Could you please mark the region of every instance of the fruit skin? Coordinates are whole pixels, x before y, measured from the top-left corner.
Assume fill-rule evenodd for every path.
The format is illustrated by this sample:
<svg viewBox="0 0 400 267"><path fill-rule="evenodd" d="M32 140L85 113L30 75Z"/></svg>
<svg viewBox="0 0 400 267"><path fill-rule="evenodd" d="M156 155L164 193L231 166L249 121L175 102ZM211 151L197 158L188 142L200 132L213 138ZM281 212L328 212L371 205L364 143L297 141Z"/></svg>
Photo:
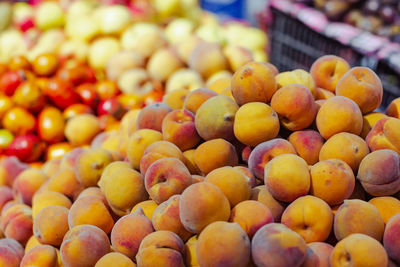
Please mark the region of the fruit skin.
<svg viewBox="0 0 400 267"><path fill-rule="evenodd" d="M385 112L388 116L400 119L400 97L399 97L395 99L388 105Z"/></svg>
<svg viewBox="0 0 400 267"><path fill-rule="evenodd" d="M300 235L286 227L284 224L272 223L266 225L259 229L253 238L251 246L252 259L256 266L274 266L278 267L291 266L301 266L306 256L307 245Z"/></svg>
<svg viewBox="0 0 400 267"><path fill-rule="evenodd" d="M124 113L124 109L122 105L118 100L114 98L109 98L111 99L104 100L99 103L97 107L97 115L99 116L109 114L113 116L115 118L119 120L121 119Z"/></svg>
<svg viewBox="0 0 400 267"><path fill-rule="evenodd" d="M377 123L380 119L387 117L385 114L378 112L372 112L363 116L363 127L362 131L360 135L363 139L366 139L367 136L372 129Z"/></svg>
<svg viewBox="0 0 400 267"><path fill-rule="evenodd" d="M150 129L155 130L161 132L162 130L162 124L163 120L166 116L166 115L172 111L172 108L167 105L163 103L156 103L147 106L141 110L138 116L136 123L136 128L139 129Z"/></svg>
<svg viewBox="0 0 400 267"><path fill-rule="evenodd" d="M31 81L27 81L27 82L22 83L16 90L13 95L13 100L15 104L21 107L25 108L29 111L35 113L39 112L45 106L46 102L45 96L43 94L41 90L37 85L37 84Z"/></svg>
<svg viewBox="0 0 400 267"><path fill-rule="evenodd" d="M32 216L32 211L30 207L24 204L16 204L11 206L7 209L2 211L2 215L0 221L0 228L4 234L6 238L11 238L17 241L24 246L28 240L32 235L32 227L33 223Z"/></svg>
<svg viewBox="0 0 400 267"><path fill-rule="evenodd" d="M198 238L196 248L196 253L199 265L202 266L247 266L250 260L250 241L245 232L237 223L231 223L218 221L210 224L202 231ZM223 240L227 242L220 242Z"/></svg>
<svg viewBox="0 0 400 267"><path fill-rule="evenodd" d="M27 134L25 135L21 135L16 137L10 144L6 151L6 156L16 156L20 160L26 162L33 162L38 160L44 151L45 147L44 143L35 135L31 134Z"/></svg>
<svg viewBox="0 0 400 267"><path fill-rule="evenodd" d="M337 84L342 77L347 73L350 68L350 66L347 61L340 57L333 55L326 55L317 59L312 65L310 69L310 73L313 78L315 82L317 87L320 87L334 93L336 89Z"/></svg>
<svg viewBox="0 0 400 267"><path fill-rule="evenodd" d="M48 177L40 170L31 168L26 170L25 170L18 175L13 185L14 197L23 203L28 205L32 205L32 199L37 190L41 187L41 185L47 181Z"/></svg>
<svg viewBox="0 0 400 267"><path fill-rule="evenodd" d="M182 194L179 203L180 213L179 213L181 221L186 230L193 233L199 233L209 224L216 221L226 221L229 219L230 209L229 201L218 187L212 184L205 182L201 182L190 185ZM193 207L197 207L196 211Z"/></svg>
<svg viewBox="0 0 400 267"><path fill-rule="evenodd" d="M344 239L337 243L331 254L330 259L330 266L334 267L339 266L343 266L343 264L352 264L352 266L371 266L387 266L388 262L388 257L383 246L379 242L372 238L366 235L357 233L350 235Z"/></svg>
<svg viewBox="0 0 400 267"><path fill-rule="evenodd" d="M36 124L36 118L29 112L25 109L20 107L13 107L6 112L2 118L2 124L5 129L9 130L12 134L17 135L23 135L32 133L34 131Z"/></svg>
<svg viewBox="0 0 400 267"><path fill-rule="evenodd" d="M26 78L23 71L10 71L1 75L0 82L0 87L4 94L8 96L12 96L18 87Z"/></svg>
<svg viewBox="0 0 400 267"><path fill-rule="evenodd" d="M297 84L290 84L280 88L272 97L271 101L271 105L272 109L276 111L280 119L282 126L292 131L301 130L306 128L311 125L317 113L317 107L315 103L314 98L310 91L304 86Z"/></svg>
<svg viewBox="0 0 400 267"><path fill-rule="evenodd" d="M302 69L296 69L292 71L282 72L275 76L275 78L277 85L278 89L283 87L287 85L298 84L305 86L312 94L315 99L316 93L316 85L314 80L312 76L306 71Z"/></svg>
<svg viewBox="0 0 400 267"><path fill-rule="evenodd" d="M48 206L61 206L66 208L68 209L72 206L71 200L64 195L60 193L51 191L45 191L41 192L37 192L34 196L32 202L32 215L33 219L35 219L38 213L43 209Z"/></svg>
<svg viewBox="0 0 400 267"><path fill-rule="evenodd" d="M80 99L83 104L87 105L93 109L95 109L99 103L100 99L100 98L96 90L96 88L94 84L90 83L84 83L79 85L76 89L76 91L79 95Z"/></svg>
<svg viewBox="0 0 400 267"><path fill-rule="evenodd" d="M55 73L59 65L58 59L57 58L55 54L47 53L39 55L35 58L32 65L33 69L34 72L39 76L50 76Z"/></svg>
<svg viewBox="0 0 400 267"><path fill-rule="evenodd" d="M16 241L13 239L7 238L3 238L1 239L0 240L0 264L1 266L14 267L19 267L22 259L24 255L24 250L22 246Z"/></svg>
<svg viewBox="0 0 400 267"><path fill-rule="evenodd" d="M11 132L5 129L0 129L0 153L4 153L7 148L13 140L14 138L14 137Z"/></svg>
<svg viewBox="0 0 400 267"><path fill-rule="evenodd" d="M238 69L235 73L232 78L232 84L231 88L233 97L240 106L247 103L252 102L261 102L268 103L277 89L277 85L275 81L275 76L273 70L265 63L254 62L250 62L243 66Z"/></svg>
<svg viewBox="0 0 400 267"><path fill-rule="evenodd" d="M383 219L385 224L387 224L391 217L392 217L398 213L400 213L400 200L394 197L377 197L370 199L368 202L375 206L378 210Z"/></svg>
<svg viewBox="0 0 400 267"><path fill-rule="evenodd" d="M307 247L306 258L302 266L305 267L329 267L329 257L331 253L334 248L329 244L322 242L312 242L307 244Z"/></svg>
<svg viewBox="0 0 400 267"><path fill-rule="evenodd" d="M274 218L275 223L276 222L280 222L281 218L281 216L285 208L285 204L275 199L264 185L262 185L252 188L251 195L251 200L255 200L265 205L271 212Z"/></svg>
<svg viewBox="0 0 400 267"><path fill-rule="evenodd" d="M100 131L100 124L98 120L94 115L88 114L82 114L74 117L67 121L65 128L65 135L67 139L72 145L79 146L89 144L93 139Z"/></svg>
<svg viewBox="0 0 400 267"><path fill-rule="evenodd" d="M383 241L384 247L389 257L397 263L400 263L400 248L399 237L400 235L398 230L400 226L400 214L396 214L392 218L391 217L387 223L384 234Z"/></svg>
<svg viewBox="0 0 400 267"><path fill-rule="evenodd" d="M393 118L387 117L389 118L383 118L378 121L368 134L366 138L366 141L371 151L375 151L381 149L391 149L400 154L400 140L396 133L400 130L400 119Z"/></svg>
<svg viewBox="0 0 400 267"><path fill-rule="evenodd" d="M361 200L355 199L350 200L345 200L344 203L340 206L335 215L334 224L334 232L336 237L339 241L348 236L355 233L359 233L371 236L372 237L381 242L383 236L384 228L384 222L377 208L371 204L367 202Z"/></svg>
<svg viewBox="0 0 400 267"><path fill-rule="evenodd" d="M58 255L57 251L54 247L47 245L38 245L28 251L27 251L22 260L20 265L21 267L36 266L48 266L52 267L58 265Z"/></svg>
<svg viewBox="0 0 400 267"><path fill-rule="evenodd" d="M194 114L196 114L196 113L199 108L204 102L210 98L218 95L217 93L212 90L205 88L199 88L189 92L185 99L183 107L184 109L188 110Z"/></svg>
<svg viewBox="0 0 400 267"><path fill-rule="evenodd" d="M288 141L293 145L298 155L301 157L310 165L317 163L319 161L319 157L320 151L324 143L322 136L316 131L312 130L302 130L294 132L288 137Z"/></svg>
<svg viewBox="0 0 400 267"><path fill-rule="evenodd" d="M44 90L44 94L49 97L50 100L59 108L63 110L70 106L71 105L79 102L79 96L77 92L73 90L73 85L70 83L66 81L59 79L55 78L51 80L50 80L46 86Z"/></svg>
<svg viewBox="0 0 400 267"><path fill-rule="evenodd" d="M38 129L37 129L39 137L43 140L51 144L58 143L64 139L64 134L65 122L62 114L60 110L56 108L52 107L45 107L40 113L38 117Z"/></svg>
<svg viewBox="0 0 400 267"><path fill-rule="evenodd" d="M136 265L134 262L124 255L120 253L114 252L112 252L105 255L98 261L94 267L105 267L109 266L124 267L136 267Z"/></svg>
<svg viewBox="0 0 400 267"><path fill-rule="evenodd" d="M336 88L336 95L341 96L345 96L355 101L359 106L362 113L365 114L374 110L379 107L382 101L383 91L382 83L377 75L370 69L366 67L354 67L347 72L338 82Z"/></svg>
<svg viewBox="0 0 400 267"><path fill-rule="evenodd" d="M164 95L163 100L162 102L168 105L174 110L178 109L182 109L187 95L190 93L189 90L185 89L178 89Z"/></svg>
<svg viewBox="0 0 400 267"><path fill-rule="evenodd" d="M17 176L24 170L29 168L29 165L22 162L15 156L9 156L5 158L0 160L0 185L6 185L10 187L12 187Z"/></svg>

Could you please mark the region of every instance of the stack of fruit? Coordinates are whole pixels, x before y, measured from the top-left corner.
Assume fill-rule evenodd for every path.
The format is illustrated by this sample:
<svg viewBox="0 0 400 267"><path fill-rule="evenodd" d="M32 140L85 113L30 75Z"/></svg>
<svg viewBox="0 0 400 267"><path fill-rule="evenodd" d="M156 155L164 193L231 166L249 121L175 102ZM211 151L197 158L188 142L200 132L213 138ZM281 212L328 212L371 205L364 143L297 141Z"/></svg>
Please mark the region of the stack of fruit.
<svg viewBox="0 0 400 267"><path fill-rule="evenodd" d="M196 1L180 1L178 7L172 8L171 1L156 2L149 6L147 1L135 1L135 6L105 5L89 1L76 1L65 6L53 1L45 1L33 6L23 3L0 3L0 25L0 119L2 128L0 132L0 154L13 155L26 162L34 162L61 157L75 146L88 145L99 131L116 129L125 111L161 101L164 93L176 90L183 93L205 86L224 89L229 84L232 73L240 66L252 60L266 60L265 48L267 44L267 37L261 30L236 23L221 25L214 16L206 13L199 19L191 13L200 12ZM93 128L93 136L84 142L74 142L71 131L66 128L66 120L82 113L96 115L99 125ZM137 13L138 6L142 7L141 15ZM184 16L181 18L169 18L172 16ZM95 116L89 116L92 122Z"/></svg>
<svg viewBox="0 0 400 267"><path fill-rule="evenodd" d="M224 80L213 85L212 89L200 88L190 91L183 89L168 91L162 102L131 110L123 116L118 131L108 131L93 137L97 123L85 114L77 115L67 121L66 127L72 133L70 141L78 145L91 143L90 147L77 147L58 159L49 160L40 168L30 167L13 157L4 158L0 164L0 228L5 238L0 240L0 265L7 266L151 266L393 266L400 263L400 196L400 98L393 101L384 113L374 112L380 105L383 93L380 79L372 70L362 67L351 68L344 59L334 56L324 56L316 61L308 72L300 69L281 73L270 63L250 62L238 68L227 84ZM211 46L197 52L206 61L195 65L204 73L214 73L220 54Z"/></svg>

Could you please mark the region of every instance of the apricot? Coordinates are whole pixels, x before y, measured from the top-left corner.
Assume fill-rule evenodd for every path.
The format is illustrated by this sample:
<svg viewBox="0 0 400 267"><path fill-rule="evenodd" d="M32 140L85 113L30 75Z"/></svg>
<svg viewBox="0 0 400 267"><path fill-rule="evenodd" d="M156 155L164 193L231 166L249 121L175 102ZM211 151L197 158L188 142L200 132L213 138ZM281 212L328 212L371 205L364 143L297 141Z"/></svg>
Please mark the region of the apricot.
<svg viewBox="0 0 400 267"><path fill-rule="evenodd" d="M112 252L105 255L98 261L94 267L107 267L111 266L118 267L136 267L136 264L130 259L124 255L120 253L116 252Z"/></svg>
<svg viewBox="0 0 400 267"><path fill-rule="evenodd" d="M215 185L221 190L228 200L232 208L237 205L237 204L250 198L251 188L245 175L236 169L228 166L215 169L207 174L204 181Z"/></svg>
<svg viewBox="0 0 400 267"><path fill-rule="evenodd" d="M196 253L197 242L198 240L197 235L193 235L185 244L185 262L188 267L192 267L199 266Z"/></svg>
<svg viewBox="0 0 400 267"><path fill-rule="evenodd" d="M348 236L342 240L337 243L332 252L330 258L330 266L334 267L341 266L348 266L348 265L357 267L360 266L387 266L388 262L388 256L383 246L379 242L367 235L363 234L356 233Z"/></svg>
<svg viewBox="0 0 400 267"><path fill-rule="evenodd" d="M259 179L264 179L264 169L268 162L275 157L282 154L296 154L296 150L291 143L281 138L277 138L272 140L261 143L254 148L251 152L248 160L248 164L249 168L255 176Z"/></svg>
<svg viewBox="0 0 400 267"><path fill-rule="evenodd" d="M167 200L162 203L154 210L152 218L152 222L155 230L157 231L162 230L170 231L176 234L184 241L188 239L193 235L185 229L182 224L180 220L180 211L179 207L180 195L173 195Z"/></svg>
<svg viewBox="0 0 400 267"><path fill-rule="evenodd" d="M330 244L321 242L312 242L307 244L307 248L305 261L303 262L302 267L330 267L329 258L331 253L334 248Z"/></svg>
<svg viewBox="0 0 400 267"><path fill-rule="evenodd" d="M327 239L331 231L333 223L333 215L331 209L327 203L317 197L311 196L304 196L293 201L285 210L282 215L281 223L285 225L302 236L307 243L314 242L321 242Z"/></svg>
<svg viewBox="0 0 400 267"><path fill-rule="evenodd" d="M400 213L400 200L399 200L394 197L377 197L370 199L368 202L373 205L377 208L385 224L387 224L391 217L392 217L398 213Z"/></svg>
<svg viewBox="0 0 400 267"><path fill-rule="evenodd" d="M68 197L72 198L76 198L79 194L84 188L84 186L77 180L76 175L74 169L67 167L62 169L61 169L49 179L47 184L44 184L49 191L53 191L61 193Z"/></svg>
<svg viewBox="0 0 400 267"><path fill-rule="evenodd" d="M312 94L305 86L297 84L289 84L279 89L273 96L271 100L271 106L273 110L275 110L279 117L282 126L289 130L294 131L304 129L311 125L317 113L317 108Z"/></svg>
<svg viewBox="0 0 400 267"><path fill-rule="evenodd" d="M383 89L381 81L374 71L366 67L354 67L347 72L338 82L335 91L337 96L343 96L347 97L357 103L362 113L365 114L374 110L379 107L382 101Z"/></svg>
<svg viewBox="0 0 400 267"><path fill-rule="evenodd" d="M236 223L231 223L219 221L220 222L214 222L210 224L202 231L197 240L196 251L197 258L200 266L247 266L250 259L250 241L245 231ZM224 242L220 241L224 240Z"/></svg>
<svg viewBox="0 0 400 267"><path fill-rule="evenodd" d="M389 257L395 261L398 265L400 262L400 234L398 230L400 226L400 214L397 214L392 217L389 220L386 225L385 231L384 232L383 243L387 253Z"/></svg>
<svg viewBox="0 0 400 267"><path fill-rule="evenodd" d="M24 204L16 204L7 209L3 209L0 220L0 228L4 234L6 238L11 238L17 241L23 245L27 244L26 243L32 235L32 227L33 223L32 216L32 211L30 207Z"/></svg>
<svg viewBox="0 0 400 267"><path fill-rule="evenodd" d="M197 166L194 159L195 155L195 149L191 149L184 151L183 154L184 159L183 162L193 176L195 174L200 174L201 172Z"/></svg>
<svg viewBox="0 0 400 267"><path fill-rule="evenodd" d="M33 234L41 244L44 244L56 246L60 246L62 242L64 236L69 229L68 224L68 208L61 206L54 205L50 205L42 209L35 217L33 221Z"/></svg>
<svg viewBox="0 0 400 267"><path fill-rule="evenodd" d="M162 103L155 103L142 108L137 118L136 123L136 128L139 129L150 129L155 130L161 132L162 128L162 122L165 117L168 113L172 111L172 108L166 104Z"/></svg>
<svg viewBox="0 0 400 267"><path fill-rule="evenodd" d="M117 221L112 230L111 235L111 241L113 250L117 252L121 253L133 260L134 260L137 253L140 245L145 237L154 231L152 223L144 214L140 207L136 212L131 214L123 216Z"/></svg>
<svg viewBox="0 0 400 267"><path fill-rule="evenodd" d="M196 113L195 120L195 126L198 133L204 140L209 140L219 138L223 138L227 140L234 140L234 133L233 126L234 122L235 114L239 108L235 101L229 97L225 95L218 95L207 100L200 106Z"/></svg>
<svg viewBox="0 0 400 267"><path fill-rule="evenodd" d="M324 139L328 139L335 134L342 132L347 132L352 133L356 135L360 134L362 129L363 119L360 109L356 103L352 100L343 96L336 96L331 98L330 98L322 105L317 114L316 119L316 124L319 132Z"/></svg>
<svg viewBox="0 0 400 267"><path fill-rule="evenodd" d="M288 141L292 144L296 151L298 155L304 159L309 165L313 165L319 161L319 157L320 151L324 143L322 136L316 131L312 130L303 130L294 132L289 136Z"/></svg>
<svg viewBox="0 0 400 267"><path fill-rule="evenodd" d="M343 204L339 208L336 213L334 221L334 232L336 237L339 241L348 236L354 233L358 233L367 235L372 237L381 242L383 236L384 226L384 222L377 208L371 204L367 202L360 200L353 199L351 200L345 200Z"/></svg>
<svg viewBox="0 0 400 267"><path fill-rule="evenodd" d="M241 142L245 144L253 147L257 145L262 142L270 140L274 138L278 135L280 128L278 116L274 110L271 107L264 103L258 102L253 102L242 105L238 110L235 115L234 124L234 133L236 138Z"/></svg>
<svg viewBox="0 0 400 267"><path fill-rule="evenodd" d="M189 90L185 89L178 89L173 91L172 91L164 95L163 99L163 103L168 105L169 106L174 110L178 109L182 109L186 98L189 93L190 93Z"/></svg>
<svg viewBox="0 0 400 267"><path fill-rule="evenodd" d="M158 206L158 204L153 200L146 200L137 204L132 208L131 213L133 213L140 208L141 208L145 215L149 220L152 220L152 216L155 210Z"/></svg>
<svg viewBox="0 0 400 267"><path fill-rule="evenodd" d="M251 195L251 200L255 200L265 205L270 211L273 216L275 222L280 222L281 218L281 216L285 208L284 204L275 199L264 185L262 185L252 188Z"/></svg>
<svg viewBox="0 0 400 267"><path fill-rule="evenodd" d="M316 93L316 88L317 88L314 80L312 76L306 71L302 69L296 69L292 71L282 72L275 76L275 78L277 85L278 89L283 87L287 85L298 84L305 86L311 93L314 97L315 99Z"/></svg>
<svg viewBox="0 0 400 267"><path fill-rule="evenodd" d="M303 159L296 155L290 154L283 154L272 159L265 167L265 171L264 180L268 190L275 199L286 202L291 202L299 197L307 194L310 188L310 174L307 163Z"/></svg>
<svg viewBox="0 0 400 267"><path fill-rule="evenodd" d="M63 241L60 248L60 253L62 262L65 267L86 267L94 266L98 260L108 253L110 252L110 243L106 234L98 227L91 225L79 225L69 230L64 237Z"/></svg>
<svg viewBox="0 0 400 267"><path fill-rule="evenodd" d="M228 166L234 166L238 164L238 158L235 147L227 141L223 139L214 139L205 142L198 146L195 151L194 156L194 161L196 165L202 173L207 174L213 170L221 167Z"/></svg>
<svg viewBox="0 0 400 267"><path fill-rule="evenodd" d="M205 88L199 88L190 92L186 97L183 106L184 109L188 110L194 114L196 114L196 113L199 108L204 102L210 98L218 95L217 93L212 90Z"/></svg>
<svg viewBox="0 0 400 267"><path fill-rule="evenodd" d="M76 160L75 171L77 180L86 187L95 186L98 182L103 171L105 167L113 161L112 154L106 150L101 148L94 148L92 149L88 149L81 153Z"/></svg>
<svg viewBox="0 0 400 267"><path fill-rule="evenodd" d="M172 143L179 147L183 151L190 149L194 147L199 143L201 139L196 129L195 122L195 115L189 111L184 109L178 109L173 111L166 115L162 123L162 127L163 139Z"/></svg>
<svg viewBox="0 0 400 267"><path fill-rule="evenodd" d="M140 161L146 148L151 144L157 141L162 141L162 134L156 130L148 129L140 129L133 133L130 137L127 144L126 153L129 161L135 169L140 170Z"/></svg>
<svg viewBox="0 0 400 267"><path fill-rule="evenodd" d="M156 231L146 236L142 241L140 245L139 250L136 256L137 265L145 267L160 266L177 266L184 267L184 244L182 240L175 233L168 231Z"/></svg>
<svg viewBox="0 0 400 267"><path fill-rule="evenodd" d="M370 113L363 115L363 127L360 136L364 139L366 138L369 133L379 120L387 117L385 114L378 112L374 112Z"/></svg>
<svg viewBox="0 0 400 267"><path fill-rule="evenodd" d="M216 221L228 221L230 214L230 208L229 201L218 187L210 183L205 182L201 182L190 185L183 193L180 198L179 205L180 212L179 213L181 222L187 231L194 233L199 233L209 224ZM192 208L196 206L196 209Z"/></svg>
<svg viewBox="0 0 400 267"><path fill-rule="evenodd" d="M37 266L50 267L57 267L58 265L58 261L57 250L53 247L49 245L40 245L33 248L26 253L22 259L20 266L21 267Z"/></svg>
<svg viewBox="0 0 400 267"><path fill-rule="evenodd" d="M68 120L65 127L65 135L67 139L72 145L76 146L80 146L85 145L90 143L95 136L99 133L101 129L100 127L100 123L97 118L93 115L89 114L81 114L76 116L75 116Z"/></svg>
<svg viewBox="0 0 400 267"><path fill-rule="evenodd" d="M277 267L294 266L300 267L306 258L307 245L301 236L284 225L275 223L265 225L259 229L252 239L251 248L252 257L253 261L256 266L275 266Z"/></svg>
<svg viewBox="0 0 400 267"><path fill-rule="evenodd" d="M24 250L22 246L16 240L8 238L3 238L1 239L0 240L0 266L9 267L19 267L22 259L24 255Z"/></svg>
<svg viewBox="0 0 400 267"><path fill-rule="evenodd" d="M400 119L400 97L399 97L395 99L391 101L391 102L387 107L385 112L388 116Z"/></svg>
<svg viewBox="0 0 400 267"><path fill-rule="evenodd" d="M311 180L311 188L310 193L314 196L318 197L326 202L330 205L335 205L343 203L344 200L350 198L354 190L355 186L355 177L350 167L343 161L339 159L327 159L329 160L324 160L317 163L310 168Z"/></svg>
<svg viewBox="0 0 400 267"><path fill-rule="evenodd" d="M44 192L39 192L35 194L32 200L32 214L33 220L41 210L46 207L49 206L53 205L60 206L64 207L68 209L70 208L72 204L70 200L64 195L60 193L51 191L42 191Z"/></svg>
<svg viewBox="0 0 400 267"><path fill-rule="evenodd" d="M393 118L387 117L389 118L383 118L378 121L368 134L366 138L366 141L371 151L375 151L381 149L391 149L400 154L400 140L397 133L399 132L400 128L400 119Z"/></svg>
<svg viewBox="0 0 400 267"><path fill-rule="evenodd" d="M265 63L259 62L251 62L244 65L237 69L232 78L231 88L232 94L238 105L242 105L251 102L258 102L269 103L273 95L277 89L277 85L275 81L275 74L272 68L268 67L270 66Z"/></svg>
<svg viewBox="0 0 400 267"><path fill-rule="evenodd" d="M374 151L369 154L361 161L357 176L358 179L366 192L374 196L385 196L392 195L400 191L400 160L399 156L395 151L387 149Z"/></svg>
<svg viewBox="0 0 400 267"><path fill-rule="evenodd" d="M340 57L333 55L324 55L326 56L319 57L312 65L310 69L310 73L313 78L315 82L316 86L320 87L334 93L337 85L339 81L349 70L350 66L346 60Z"/></svg>

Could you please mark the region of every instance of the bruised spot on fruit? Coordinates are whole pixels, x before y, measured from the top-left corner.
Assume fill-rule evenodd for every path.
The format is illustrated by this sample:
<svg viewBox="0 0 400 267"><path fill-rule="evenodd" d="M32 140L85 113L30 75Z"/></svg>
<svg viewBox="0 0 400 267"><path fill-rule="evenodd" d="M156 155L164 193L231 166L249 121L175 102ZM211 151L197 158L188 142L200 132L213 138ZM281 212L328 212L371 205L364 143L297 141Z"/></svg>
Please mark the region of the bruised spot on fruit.
<svg viewBox="0 0 400 267"><path fill-rule="evenodd" d="M241 80L247 77L252 75L253 74L253 70L251 68L247 68L243 70L242 73L241 77L240 78Z"/></svg>

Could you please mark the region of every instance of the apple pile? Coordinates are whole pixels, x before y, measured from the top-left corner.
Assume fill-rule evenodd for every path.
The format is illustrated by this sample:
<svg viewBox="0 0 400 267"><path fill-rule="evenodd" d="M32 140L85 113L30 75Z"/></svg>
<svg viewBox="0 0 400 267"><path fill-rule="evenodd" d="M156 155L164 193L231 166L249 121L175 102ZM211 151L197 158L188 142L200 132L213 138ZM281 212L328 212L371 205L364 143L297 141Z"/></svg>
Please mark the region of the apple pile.
<svg viewBox="0 0 400 267"><path fill-rule="evenodd" d="M374 111L381 105L383 90L379 77L367 67L352 67L341 57L329 55L316 60L309 71L299 69L280 73L272 64L252 61L238 67L231 77L226 76L211 83L210 88L168 90L161 102L129 110L122 118L118 126L100 133L99 121L92 114L79 114L66 121L65 133L70 143L76 147L59 158L48 160L41 166L23 163L13 156L0 160L0 235L0 266L63 266L67 267L138 266L340 266L398 266L400 262L400 98L393 100L384 113ZM204 76L210 76L221 62L214 44L203 43L192 55L201 54L192 64Z"/></svg>

